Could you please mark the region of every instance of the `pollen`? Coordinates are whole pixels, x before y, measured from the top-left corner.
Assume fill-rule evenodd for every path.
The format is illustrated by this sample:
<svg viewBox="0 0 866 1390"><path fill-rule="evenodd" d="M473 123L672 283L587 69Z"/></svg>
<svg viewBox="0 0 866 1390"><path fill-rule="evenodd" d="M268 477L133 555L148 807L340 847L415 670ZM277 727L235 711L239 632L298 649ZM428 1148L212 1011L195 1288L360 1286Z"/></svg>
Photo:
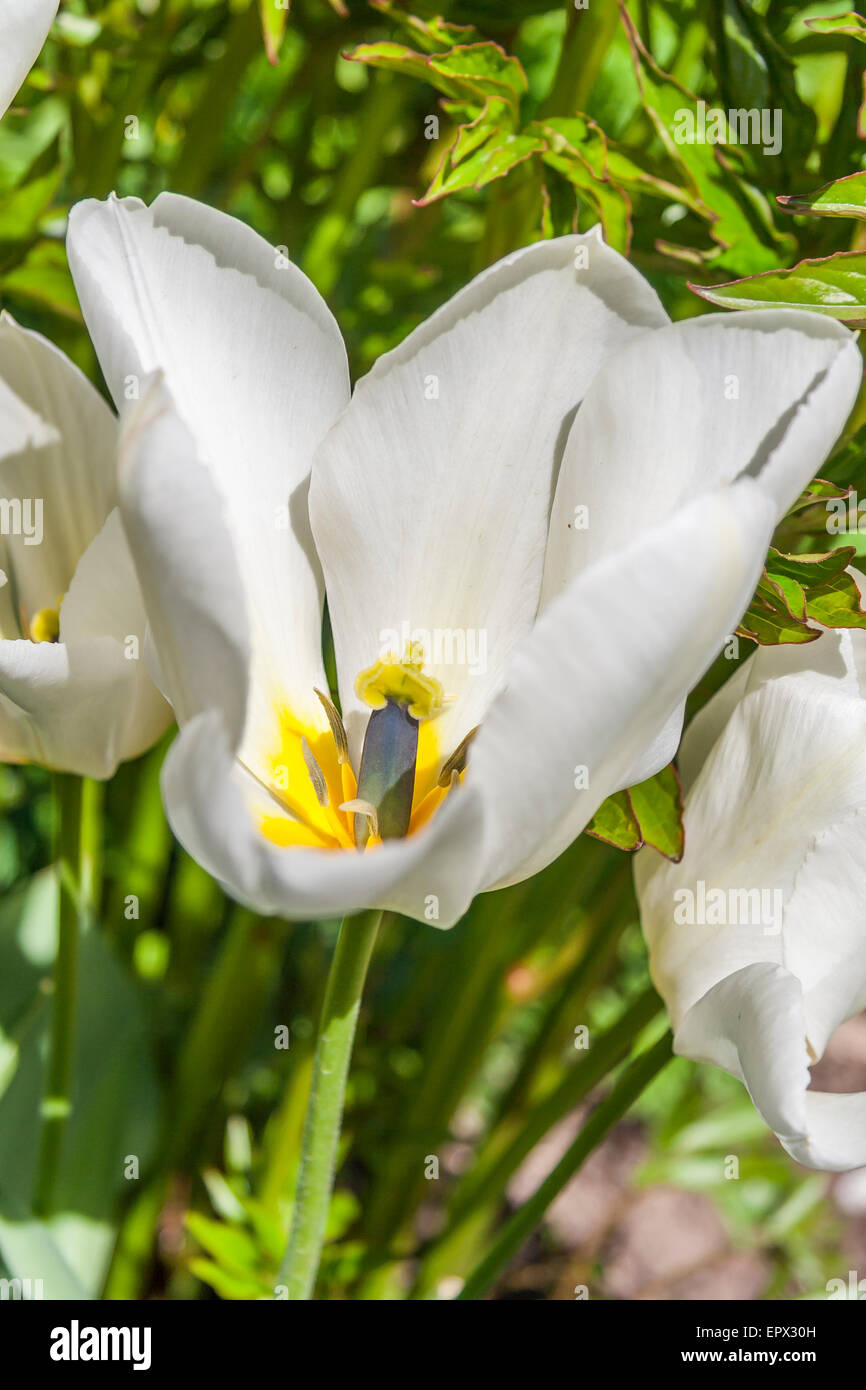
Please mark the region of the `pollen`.
<svg viewBox="0 0 866 1390"><path fill-rule="evenodd" d="M60 629L60 618L58 609L44 608L35 614L29 625L29 637L34 642L46 642L53 643L58 641Z"/></svg>
<svg viewBox="0 0 866 1390"><path fill-rule="evenodd" d="M447 702L442 685L435 678L424 673L424 652L420 643L407 643L402 660L393 652L389 652L372 666L359 674L355 682L355 691L359 699L375 710L384 708L390 699L403 706L415 720L431 719L441 712Z"/></svg>

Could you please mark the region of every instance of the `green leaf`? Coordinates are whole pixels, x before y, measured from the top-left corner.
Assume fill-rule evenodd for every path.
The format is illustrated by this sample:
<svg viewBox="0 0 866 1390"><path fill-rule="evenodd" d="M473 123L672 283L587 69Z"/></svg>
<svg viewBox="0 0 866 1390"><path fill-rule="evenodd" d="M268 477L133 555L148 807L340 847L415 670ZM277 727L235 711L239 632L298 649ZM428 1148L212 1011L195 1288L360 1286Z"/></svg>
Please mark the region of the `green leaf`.
<svg viewBox="0 0 866 1390"><path fill-rule="evenodd" d="M851 491L850 486L840 486L835 483L816 477L803 491L798 499L789 509L787 515L792 515L804 509L829 500L839 500L848 497Z"/></svg>
<svg viewBox="0 0 866 1390"><path fill-rule="evenodd" d="M54 241L42 241L32 248L24 262L0 278L0 290L4 301L8 298L32 308L47 309L66 319L81 323L82 319L77 297L66 259L64 246Z"/></svg>
<svg viewBox="0 0 866 1390"><path fill-rule="evenodd" d="M866 42L866 19L858 13L850 12L842 14L824 17L820 16L804 19L804 24L815 33L827 35L834 35L839 34L852 37L862 42Z"/></svg>
<svg viewBox="0 0 866 1390"><path fill-rule="evenodd" d="M89 1289L80 1282L59 1244L55 1233L49 1226L33 1217L23 1208L11 1202L4 1193L0 1193L0 1257L11 1278L42 1280L41 1297L52 1300L88 1300L97 1296L95 1290Z"/></svg>
<svg viewBox="0 0 866 1390"><path fill-rule="evenodd" d="M519 115L519 99L526 92L528 84L522 66L516 58L508 56L498 44L490 42L459 46L442 53L425 54L395 42L386 41L372 44L362 44L344 55L350 60L421 79L436 89L445 97L478 114L493 111L512 129L516 127Z"/></svg>
<svg viewBox="0 0 866 1390"><path fill-rule="evenodd" d="M855 547L842 547L826 554L789 556L771 549L766 568L767 575L793 603L799 605L802 598L804 616L829 628L866 628L866 613L861 606L860 594L855 581L846 571L855 554Z"/></svg>
<svg viewBox="0 0 866 1390"><path fill-rule="evenodd" d="M820 631L812 627L802 618L792 613L784 596L776 585L772 583L765 573L760 580L754 598L736 630L738 636L748 637L761 645L773 645L803 643L815 640L820 636Z"/></svg>
<svg viewBox="0 0 866 1390"><path fill-rule="evenodd" d="M220 1268L236 1275L247 1275L256 1269L259 1263L259 1248L252 1236L237 1226L213 1219L196 1212L187 1212L186 1225L190 1233L202 1248L219 1264Z"/></svg>
<svg viewBox="0 0 866 1390"><path fill-rule="evenodd" d="M194 1257L189 1262L188 1266L191 1272L204 1283L213 1288L220 1298L229 1301L253 1301L273 1297L273 1288L264 1275L252 1276L238 1275L224 1269L212 1261L199 1257Z"/></svg>
<svg viewBox="0 0 866 1390"><path fill-rule="evenodd" d="M666 857L676 862L681 859L684 849L684 832L682 816L682 790L677 772L672 763L647 780L630 788L627 793L638 825L642 842L653 847Z"/></svg>
<svg viewBox="0 0 866 1390"><path fill-rule="evenodd" d="M415 204L425 206L456 191L470 188L478 190L497 179L502 178L516 166L544 148L543 142L529 135L504 135L497 127L489 127L483 145L472 154L458 162L455 146L448 150L427 191Z"/></svg>
<svg viewBox="0 0 866 1390"><path fill-rule="evenodd" d="M747 182L738 171L740 152L729 145L679 141L674 137L680 113L685 109L696 110L697 98L675 78L663 71L646 50L626 9L621 11L643 104L670 158L680 167L717 247L708 249L684 248L686 258L751 271L760 271L778 264L781 254L794 245L793 237L783 237L774 229L769 204L761 191ZM675 255L678 248L664 242L664 249Z"/></svg>
<svg viewBox="0 0 866 1390"><path fill-rule="evenodd" d="M737 631L763 645L809 642L820 636L820 629L811 625L816 622L827 628L866 628L866 614L861 606L860 594L856 582L846 570L855 554L854 547L842 547L825 554L785 555L774 548L770 550L763 575L754 598Z"/></svg>
<svg viewBox="0 0 866 1390"><path fill-rule="evenodd" d="M830 217L849 217L866 218L866 172L861 171L827 183L810 194L778 195L777 201L787 212L795 214L811 213Z"/></svg>
<svg viewBox="0 0 866 1390"><path fill-rule="evenodd" d="M627 792L621 791L606 799L598 809L586 829L587 834L626 851L632 851L641 847L640 831Z"/></svg>
<svg viewBox="0 0 866 1390"><path fill-rule="evenodd" d="M0 242L22 242L30 240L38 230L39 223L56 193L60 183L62 170L58 167L21 186L0 199Z"/></svg>
<svg viewBox="0 0 866 1390"><path fill-rule="evenodd" d="M285 34L289 17L289 9L287 5L278 8L275 0L259 0L260 13L266 53L268 60L272 65L276 66L279 60L280 47Z"/></svg>
<svg viewBox="0 0 866 1390"><path fill-rule="evenodd" d="M771 306L808 309L859 327L866 323L866 252L842 252L828 257L803 261L789 270L775 270L714 286L689 285L693 291L709 302L724 308L741 309Z"/></svg>

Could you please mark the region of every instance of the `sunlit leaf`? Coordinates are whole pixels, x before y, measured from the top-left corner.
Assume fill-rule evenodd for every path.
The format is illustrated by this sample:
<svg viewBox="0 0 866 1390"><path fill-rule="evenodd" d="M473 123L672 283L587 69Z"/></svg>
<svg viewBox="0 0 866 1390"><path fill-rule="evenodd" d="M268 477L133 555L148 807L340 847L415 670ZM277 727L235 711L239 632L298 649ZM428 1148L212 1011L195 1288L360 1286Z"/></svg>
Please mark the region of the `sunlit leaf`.
<svg viewBox="0 0 866 1390"><path fill-rule="evenodd" d="M824 185L810 194L779 195L776 200L787 212L797 214L812 213L830 217L851 217L866 218L866 172L860 171Z"/></svg>
<svg viewBox="0 0 866 1390"><path fill-rule="evenodd" d="M673 765L669 765L647 780L630 788L628 794L634 815L639 827L642 842L653 847L668 858L677 861L682 857L684 846L684 832L682 816L682 791L679 778Z"/></svg>
<svg viewBox="0 0 866 1390"><path fill-rule="evenodd" d="M586 833L620 849L631 851L641 847L640 831L626 791L621 791L606 799L598 809L586 829Z"/></svg>
<svg viewBox="0 0 866 1390"><path fill-rule="evenodd" d="M714 286L689 285L692 290L708 301L721 307L735 309L759 308L769 306L809 309L857 327L866 322L866 252L842 252L825 258L802 261L790 270L775 270Z"/></svg>

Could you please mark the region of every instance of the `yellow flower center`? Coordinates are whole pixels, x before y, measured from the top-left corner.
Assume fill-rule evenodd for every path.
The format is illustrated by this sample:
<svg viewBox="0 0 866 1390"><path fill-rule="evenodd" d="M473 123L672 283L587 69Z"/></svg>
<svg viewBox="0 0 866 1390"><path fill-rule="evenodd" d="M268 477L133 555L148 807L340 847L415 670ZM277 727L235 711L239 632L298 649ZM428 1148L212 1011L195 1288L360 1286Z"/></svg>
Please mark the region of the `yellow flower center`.
<svg viewBox="0 0 866 1390"><path fill-rule="evenodd" d="M382 843L378 812L385 810L384 835L388 836L388 803L374 805L365 800L364 780L371 780L361 761L361 788L350 761L342 719L330 699L316 691L327 716L328 728L323 728L312 718L299 719L284 705L278 712L278 734L258 780L270 793L275 809L262 812L260 822L263 834L277 845L334 849L371 849ZM410 835L430 819L449 791L453 780L450 769L442 786L437 779L443 756L434 719L448 703L439 681L423 672L423 653L417 645L407 647L402 660L390 652L358 676L355 685L357 695L374 710L370 723L383 717L387 706L399 705L417 726L417 750L406 795L404 817L396 833Z"/></svg>

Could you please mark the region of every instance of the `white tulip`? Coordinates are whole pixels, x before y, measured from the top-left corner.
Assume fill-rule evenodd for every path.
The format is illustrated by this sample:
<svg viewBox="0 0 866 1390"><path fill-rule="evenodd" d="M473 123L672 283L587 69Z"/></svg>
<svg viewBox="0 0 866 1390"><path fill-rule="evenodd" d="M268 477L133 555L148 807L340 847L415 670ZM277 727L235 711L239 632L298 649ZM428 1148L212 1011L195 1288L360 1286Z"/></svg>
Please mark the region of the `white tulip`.
<svg viewBox="0 0 866 1390"><path fill-rule="evenodd" d="M744 1081L758 1110L789 1153L808 1166L836 1170L866 1165L866 1094L832 1094L809 1090L809 1067L820 1059L836 1027L866 1006L866 908L862 885L866 841L866 632L828 631L810 644L759 649L699 714L684 736L680 765L688 791L685 810L686 851L676 866L645 850L637 856L636 879L653 978L668 1007L678 1054L717 1064Z"/></svg>
<svg viewBox="0 0 866 1390"><path fill-rule="evenodd" d="M119 761L142 753L169 725L172 714L147 677L143 648L146 618L117 506L116 485L118 426L112 412L75 366L40 335L26 331L5 314L0 315L0 636L0 760L11 762L34 761L57 770L103 778L112 775Z"/></svg>
<svg viewBox="0 0 866 1390"><path fill-rule="evenodd" d="M302 272L242 224L186 199L163 195L149 209L134 200L79 204L70 220L69 255L82 305L107 381L119 407L137 381L143 398L126 421L121 503L166 689L183 729L167 760L162 786L169 820L191 855L256 909L302 918L383 906L444 927L455 923L477 892L529 876L576 838L608 793L651 775L671 758L679 739L683 698L722 645L751 597L775 522L817 470L848 415L862 372L852 335L828 319L790 311L707 317L672 326L648 283L593 233L534 244L488 269L379 362L351 396L345 350L334 318ZM333 710L334 733L316 691L327 692L320 637L323 591L327 589L347 742ZM459 746L479 726L464 774Z"/></svg>
<svg viewBox="0 0 866 1390"><path fill-rule="evenodd" d="M4 114L20 88L41 50L58 10L59 0L0 0L0 117Z"/></svg>

